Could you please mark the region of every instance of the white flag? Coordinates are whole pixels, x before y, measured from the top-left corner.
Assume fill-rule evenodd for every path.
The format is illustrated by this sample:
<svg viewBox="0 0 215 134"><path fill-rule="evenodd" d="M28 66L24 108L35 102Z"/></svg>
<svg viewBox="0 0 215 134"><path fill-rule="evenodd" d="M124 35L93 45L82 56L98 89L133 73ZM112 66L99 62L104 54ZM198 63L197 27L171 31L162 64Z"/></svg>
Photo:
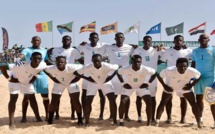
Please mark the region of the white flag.
<svg viewBox="0 0 215 134"><path fill-rule="evenodd" d="M139 33L139 30L140 22L137 22L136 24L128 28L124 33L124 34L131 33Z"/></svg>

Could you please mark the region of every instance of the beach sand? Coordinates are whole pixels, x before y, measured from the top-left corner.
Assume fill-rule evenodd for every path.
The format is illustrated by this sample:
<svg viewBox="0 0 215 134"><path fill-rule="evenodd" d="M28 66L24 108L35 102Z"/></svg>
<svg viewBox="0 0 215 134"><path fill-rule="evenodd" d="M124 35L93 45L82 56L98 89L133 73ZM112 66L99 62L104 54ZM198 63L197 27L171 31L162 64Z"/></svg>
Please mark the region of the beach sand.
<svg viewBox="0 0 215 134"><path fill-rule="evenodd" d="M211 129L211 127L213 124L213 119L212 115L210 111L210 107L206 102L205 105L203 118L204 122L204 126L203 129L198 129L197 126L191 126L190 123L194 122L195 119L191 111L191 107L189 105L188 108L186 118L187 123L183 124L179 124L180 118L180 99L174 94L173 101L173 105L172 114L173 124L165 124L164 122L166 119L166 112L163 113L160 124L160 127L151 126L147 127L146 124L146 120L145 105L143 101L142 113L143 123L137 123L137 117L136 106L135 102L136 98L135 92L131 97L131 102L129 115L132 120L131 122L124 121L125 125L124 127L116 126L111 126L110 122L107 118L109 117L109 107L107 98L106 102L104 114L104 120L99 122L98 118L100 109L98 93L97 94L92 105L93 106L91 116L90 123L90 127L86 128L76 126L76 121L70 120L71 111L70 108L70 100L67 91L64 92L61 98L60 109L60 120L54 121L54 125L49 125L45 122L41 122L39 123L35 122L34 114L29 106L27 114L28 123L20 123L21 117L21 104L23 96L21 93L19 96L16 107L15 118L16 130L10 130L8 126L8 105L9 97L7 80L2 76L0 76L0 134L62 134L69 134L73 133L82 134L90 134L94 133L105 134L121 134L142 133L149 134L153 133L166 134L198 134L196 133L208 134L215 133L215 130ZM39 108L40 114L43 120L45 114L41 96L38 93L36 96ZM162 91L161 85L159 85L157 96L157 106L159 103ZM50 93L54 82L49 79L49 85ZM119 105L119 96L117 99L117 104Z"/></svg>

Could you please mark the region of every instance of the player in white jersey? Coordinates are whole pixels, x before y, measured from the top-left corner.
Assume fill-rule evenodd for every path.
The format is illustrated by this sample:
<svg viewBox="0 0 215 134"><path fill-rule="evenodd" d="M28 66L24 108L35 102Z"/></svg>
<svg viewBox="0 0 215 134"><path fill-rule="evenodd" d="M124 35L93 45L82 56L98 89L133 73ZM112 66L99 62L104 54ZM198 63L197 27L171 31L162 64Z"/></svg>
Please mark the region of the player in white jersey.
<svg viewBox="0 0 215 134"><path fill-rule="evenodd" d="M176 63L176 66L172 66L167 68L167 69L161 71L160 75L158 75L158 79L161 83L164 88L161 101L157 109L156 122L156 126L160 125L159 124L160 118L164 110L164 106L166 105L168 101L172 96L173 91L175 91L178 96L181 97L183 96L188 101L192 108L192 111L195 116L199 128L201 128L200 119L200 111L197 105L194 94L191 88L199 81L201 75L200 72L195 69L191 67L188 67L188 60L185 58L179 58ZM168 81L164 82L163 80L164 78L168 78ZM194 78L194 81L192 82L191 83L191 78Z"/></svg>
<svg viewBox="0 0 215 134"><path fill-rule="evenodd" d="M173 48L168 48L170 49L165 50L161 57L161 60L165 62L167 62L167 67L174 66L175 66L176 60L179 58L183 57L188 59L192 58L191 57L192 50L188 48L187 49L183 49L184 39L185 38L181 35L176 35L174 38L174 44L175 44ZM185 123L185 117L187 109L187 104L186 99L182 96L181 98L180 96L181 106L181 118L180 123ZM171 123L172 119L171 118L172 102L172 98L170 98L166 106L167 118L166 124L167 123ZM168 81L168 79L165 80Z"/></svg>
<svg viewBox="0 0 215 134"><path fill-rule="evenodd" d="M19 66L15 64L10 64L9 63L8 68L2 67L1 68L3 74L8 80L9 78L9 83L10 101L8 105L9 115L9 125L10 129L14 129L15 128L14 121L15 105L18 97L19 89L22 93L26 94L30 102L30 104L34 112L37 122L41 122L42 120L39 114L37 102L35 96L35 92L34 87L32 83L36 80L37 74L41 72L46 66L47 65L43 62L41 62L42 58L42 57L41 53L37 52L33 52L31 58L31 62L29 63L23 64ZM12 74L8 75L6 70L11 70Z"/></svg>
<svg viewBox="0 0 215 134"><path fill-rule="evenodd" d="M145 36L143 39L143 48L136 48L132 54L132 56L135 55L140 55L142 58L142 65L153 68L153 69L157 70L158 62L158 58L162 53L164 51L159 51L155 48L151 46L152 42L152 37L150 36ZM156 98L155 98L157 90L157 79L155 79L150 85L148 88L150 90L152 109L152 122L155 122L155 117L154 119L156 107ZM137 96L136 102L136 106L138 114L138 122L141 123L142 121L141 115L141 111L142 103L141 104L142 99L141 97Z"/></svg>
<svg viewBox="0 0 215 134"><path fill-rule="evenodd" d="M73 74L75 71L82 68L82 65L71 64L67 64L65 56L59 56L57 57L56 58L56 65L49 66L44 70L50 78L54 81L54 85L52 91L52 97L51 102L49 106L49 115L48 124L52 124L53 120L54 111L56 110L58 103L65 88L67 88L70 98L72 98L73 104L78 116L78 125L83 125L82 118L82 110L81 105L79 99L79 95L80 93L78 84L75 82L79 81L80 78L75 77Z"/></svg>
<svg viewBox="0 0 215 134"><path fill-rule="evenodd" d="M118 70L118 76L120 81L123 86L123 90L121 94L121 99L119 109L120 126L122 126L124 125L123 121L123 117L125 112L125 108L126 102L134 91L136 91L136 95L138 96L145 101L146 105L147 122L147 126L150 125L152 113L151 97L150 92L151 91L147 88L156 77L156 73L155 69L142 65L142 57L139 55L133 55L132 58L132 65L126 66L124 66ZM148 82L147 80L147 76L149 75L151 76ZM121 76L124 75L124 77Z"/></svg>
<svg viewBox="0 0 215 134"><path fill-rule="evenodd" d="M89 125L89 121L91 110L92 112L92 107L91 105L94 97L100 88L104 95L106 95L109 101L109 102L111 113L113 117L113 125L117 125L116 116L117 109L116 102L114 96L114 90L110 81L110 80L116 73L119 67L117 64L113 65L108 63L102 62L102 56L99 54L94 54L92 57L92 61L93 63L86 65L83 69L79 70L76 72L74 74L87 80L91 82L88 83L87 91L86 96L87 94L85 105L85 125L87 126ZM108 76L108 75L110 71L114 71L114 73L110 76ZM79 74L87 74L91 77L90 78L85 76Z"/></svg>
<svg viewBox="0 0 215 134"><path fill-rule="evenodd" d="M86 44L82 44L77 47L78 50L82 53L83 53L84 57L84 65L86 65L92 63L92 55L97 54L99 54L104 55L105 49L107 45L108 44L102 43L98 43L99 39L99 37L97 33L96 32L92 32L89 36L90 43ZM83 79L82 88L82 98L81 96L83 109L83 111L85 107L86 95L87 90L88 82L87 80ZM101 93L103 92L99 90L100 102L100 111L99 120L103 120L103 115L105 103L105 96Z"/></svg>
<svg viewBox="0 0 215 134"><path fill-rule="evenodd" d="M111 64L117 64L121 66L125 66L129 65L130 56L134 49L133 48L131 45L125 44L124 43L125 37L124 39L124 34L120 32L119 32L115 34L115 38L116 44L108 46L107 47L105 53L105 55L107 55ZM121 85L119 80L116 75L111 81L113 85L115 92L115 98L117 98L117 96L121 94L122 90L122 85ZM128 121L130 121L130 119L128 115L129 108L130 104L130 98L127 102L126 106L126 110L124 119ZM110 117L111 119L111 116Z"/></svg>
<svg viewBox="0 0 215 134"><path fill-rule="evenodd" d="M20 84L14 72L10 71L11 72L7 71L8 67L6 66L0 66L1 71L5 78L8 79L8 88L10 95L10 99L8 105L9 122L9 127L12 131L13 130L15 129L14 116L15 112L16 104L18 97L18 96L20 89Z"/></svg>
<svg viewBox="0 0 215 134"><path fill-rule="evenodd" d="M72 47L71 46L72 40L70 36L66 35L64 37L63 35L62 42L63 43L62 47L60 47L50 48L48 51L49 58L55 63L55 61L56 57L62 55L60 56L65 56L66 58L67 63L69 64L73 64L77 61L81 63L82 63L81 56L80 52L76 49ZM75 105L71 102L73 102L71 97L70 101L71 105L71 119L74 120L75 118L75 109L73 105ZM58 105L56 109L56 114L55 119L59 119L60 115L59 117L59 109L60 101L59 99Z"/></svg>

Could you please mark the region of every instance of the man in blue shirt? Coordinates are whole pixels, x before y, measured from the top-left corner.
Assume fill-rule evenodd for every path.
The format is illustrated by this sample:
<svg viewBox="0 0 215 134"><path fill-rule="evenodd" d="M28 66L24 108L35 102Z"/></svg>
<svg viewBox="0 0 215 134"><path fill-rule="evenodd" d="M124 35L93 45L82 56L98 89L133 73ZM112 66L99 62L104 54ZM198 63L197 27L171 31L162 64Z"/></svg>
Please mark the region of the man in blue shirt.
<svg viewBox="0 0 215 134"><path fill-rule="evenodd" d="M202 121L203 123L202 115L204 107L203 98L205 87L211 87L213 83L214 79L214 65L215 59L214 61L215 53L215 49L213 46L209 45L208 44L208 43L210 40L208 35L206 34L201 34L199 37L199 39L200 47L197 48L193 50L192 55L192 62L191 67L193 67L197 69L201 74L201 76L202 76L200 80L194 87L194 91L196 95L197 104L200 110L201 123ZM211 105L211 111L213 115L214 120L215 122L215 105Z"/></svg>
<svg viewBox="0 0 215 134"><path fill-rule="evenodd" d="M46 121L48 117L48 107L49 103L48 92L48 80L46 74L44 72L40 72L36 80L33 84L35 89L37 93L40 93L43 99L43 102L45 110L46 116ZM19 56L19 60L23 58L25 58L27 62L30 62L30 58L33 52L40 52L42 55L42 61L45 61L48 65L49 63L48 59L47 50L44 48L40 47L41 41L40 37L36 36L32 37L32 42L31 40L32 46L24 49ZM28 104L28 99L26 95L25 94L23 99L22 106L22 118L21 122L23 123L27 122L26 116Z"/></svg>

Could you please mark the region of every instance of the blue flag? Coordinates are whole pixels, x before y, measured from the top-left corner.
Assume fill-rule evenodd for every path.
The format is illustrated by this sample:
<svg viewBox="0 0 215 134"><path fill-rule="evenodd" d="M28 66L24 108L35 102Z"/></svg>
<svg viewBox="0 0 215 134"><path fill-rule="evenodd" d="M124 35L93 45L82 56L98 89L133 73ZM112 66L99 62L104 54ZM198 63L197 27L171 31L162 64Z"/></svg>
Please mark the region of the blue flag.
<svg viewBox="0 0 215 134"><path fill-rule="evenodd" d="M149 34L154 34L161 33L161 23L158 24L154 26L148 31L147 30L146 35Z"/></svg>

